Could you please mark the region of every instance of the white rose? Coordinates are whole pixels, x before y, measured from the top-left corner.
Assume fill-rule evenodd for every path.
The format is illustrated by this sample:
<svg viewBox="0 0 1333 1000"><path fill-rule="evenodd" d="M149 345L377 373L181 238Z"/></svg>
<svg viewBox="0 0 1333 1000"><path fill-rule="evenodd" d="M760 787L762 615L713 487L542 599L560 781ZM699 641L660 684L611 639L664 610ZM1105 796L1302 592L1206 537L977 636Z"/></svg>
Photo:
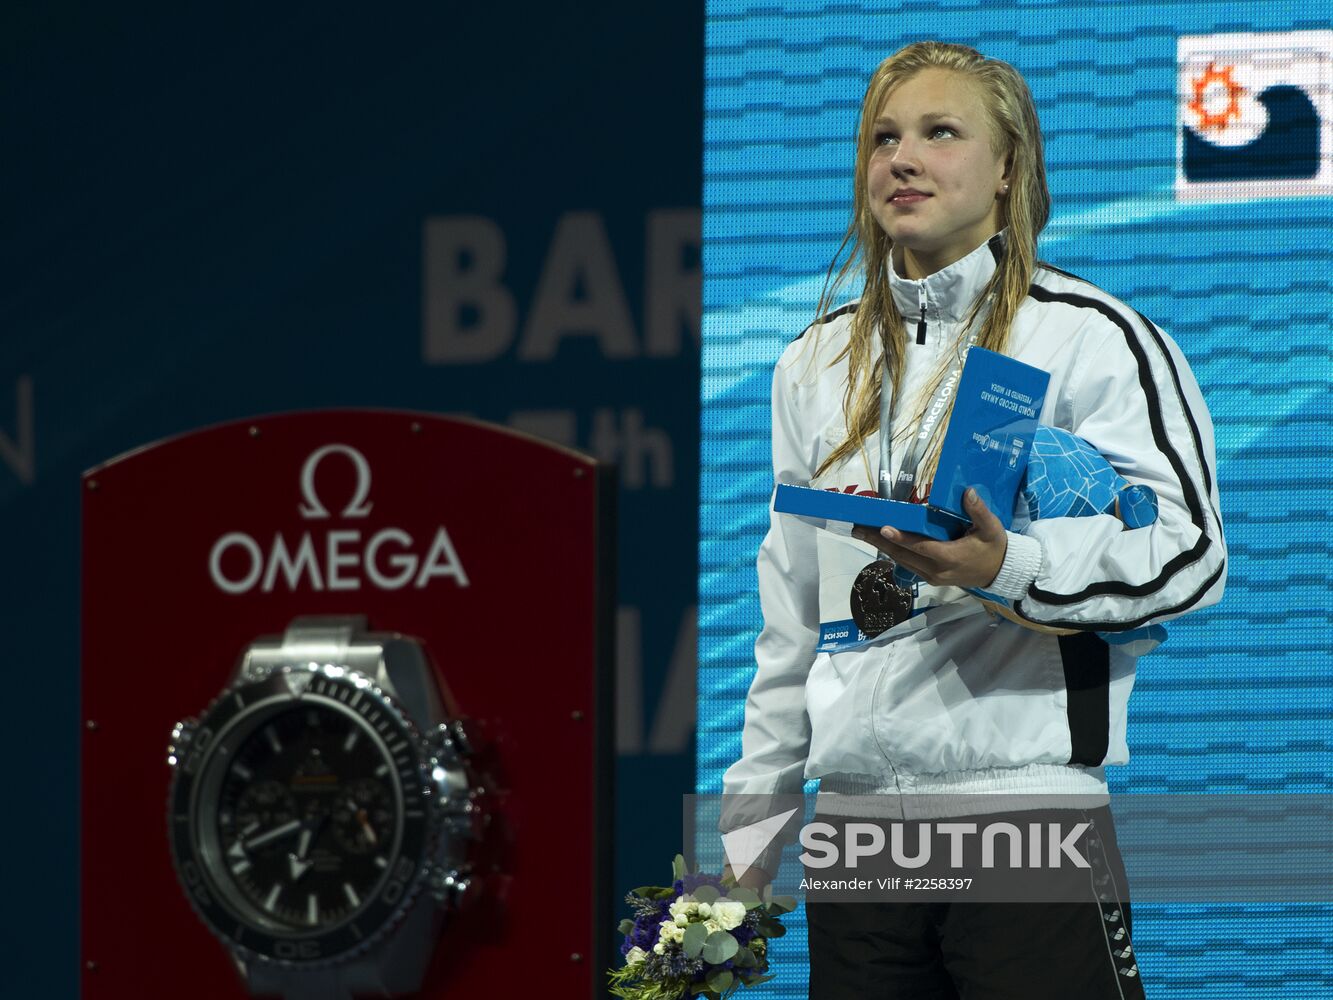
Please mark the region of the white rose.
<svg viewBox="0 0 1333 1000"><path fill-rule="evenodd" d="M691 909L696 905L691 897L683 896L670 905L669 912L673 919L678 923L686 922Z"/></svg>
<svg viewBox="0 0 1333 1000"><path fill-rule="evenodd" d="M645 960L647 953L639 947L635 946L626 954L626 961L627 965L635 965L640 963Z"/></svg>
<svg viewBox="0 0 1333 1000"><path fill-rule="evenodd" d="M724 899L712 905L712 915L724 930L730 930L740 925L745 918L746 910L744 903L736 900Z"/></svg>
<svg viewBox="0 0 1333 1000"><path fill-rule="evenodd" d="M679 926L683 926L689 923L689 916L683 912L675 916L673 923Z"/></svg>
<svg viewBox="0 0 1333 1000"><path fill-rule="evenodd" d="M660 941L654 945L653 948L654 953L660 955L664 954L665 948L664 943Z"/></svg>
<svg viewBox="0 0 1333 1000"><path fill-rule="evenodd" d="M710 916L710 910L711 912L710 904L706 903L700 903L698 906L698 914L706 918Z"/></svg>
<svg viewBox="0 0 1333 1000"><path fill-rule="evenodd" d="M704 921L704 925L709 934L722 930L723 930L722 926L715 920L709 919Z"/></svg>

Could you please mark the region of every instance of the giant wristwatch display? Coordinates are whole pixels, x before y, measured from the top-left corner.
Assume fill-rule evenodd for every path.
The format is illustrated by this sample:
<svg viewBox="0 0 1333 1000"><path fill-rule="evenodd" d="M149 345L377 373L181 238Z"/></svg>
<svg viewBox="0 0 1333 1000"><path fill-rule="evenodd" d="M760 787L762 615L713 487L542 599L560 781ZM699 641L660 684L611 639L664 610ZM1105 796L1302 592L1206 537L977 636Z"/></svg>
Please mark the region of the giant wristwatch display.
<svg viewBox="0 0 1333 1000"><path fill-rule="evenodd" d="M229 684L198 719L176 724L167 758L173 769L168 831L177 874L198 915L231 952L251 993L301 1000L399 996L419 989L445 915L459 904L471 881L468 859L482 822L464 724L451 716L424 649L415 640L395 634L366 632L362 617L296 618L281 637L259 638L244 653Z"/></svg>

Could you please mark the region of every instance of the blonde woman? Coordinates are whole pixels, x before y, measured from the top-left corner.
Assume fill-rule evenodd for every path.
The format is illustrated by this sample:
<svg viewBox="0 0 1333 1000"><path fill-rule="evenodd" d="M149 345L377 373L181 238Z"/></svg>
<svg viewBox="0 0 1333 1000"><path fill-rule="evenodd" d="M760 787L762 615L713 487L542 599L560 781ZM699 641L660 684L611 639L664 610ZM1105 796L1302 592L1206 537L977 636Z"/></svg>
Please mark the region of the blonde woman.
<svg viewBox="0 0 1333 1000"><path fill-rule="evenodd" d="M1041 134L1029 88L1014 68L963 46L927 42L910 45L883 62L870 78L860 119L851 221L814 323L781 355L773 381L773 456L776 481L915 500L928 494L947 410L946 385L973 343L1050 372L1041 421L1084 438L1126 478L1156 490L1160 512L1154 525L1129 531L1111 515L1030 521L1018 510L1009 529L971 491L964 503L974 528L955 542L859 527L850 538L775 513L757 559L763 622L745 714L742 756L724 776L727 795L798 794L806 779L820 779L818 810L825 819L871 815L981 820L1015 801L1084 820L1074 845L1097 863L1069 884L1083 896L1054 903L808 902L812 997L1082 998L1143 996L1110 818L1104 768L1127 761L1126 715L1137 655L1153 644L1146 627L1220 600L1226 566L1209 415L1183 354L1166 334L1106 291L1036 260L1036 240L1050 213ZM843 280L858 272L865 283L860 300L832 309ZM895 563L917 575L921 584L906 596L884 569ZM989 608L961 588L980 588L1001 599Z"/></svg>

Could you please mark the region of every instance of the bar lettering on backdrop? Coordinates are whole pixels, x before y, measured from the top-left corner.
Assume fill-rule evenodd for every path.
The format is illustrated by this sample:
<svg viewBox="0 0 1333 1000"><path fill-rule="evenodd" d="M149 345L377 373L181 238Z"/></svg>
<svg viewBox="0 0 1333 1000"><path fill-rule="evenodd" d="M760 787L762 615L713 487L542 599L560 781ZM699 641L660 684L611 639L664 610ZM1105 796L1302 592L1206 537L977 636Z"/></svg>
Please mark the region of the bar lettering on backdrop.
<svg viewBox="0 0 1333 1000"><path fill-rule="evenodd" d="M512 349L519 362L549 362L556 358L566 338L592 339L602 357L612 360L675 358L697 349L700 338L701 293L699 209L654 209L645 216L645 293L642 338L636 329L625 285L602 213L591 211L567 212L558 217L525 318L520 317L514 290L507 284L508 246L505 232L495 220L481 216L445 216L426 219L423 237L423 362L439 365L483 364L505 357Z"/></svg>

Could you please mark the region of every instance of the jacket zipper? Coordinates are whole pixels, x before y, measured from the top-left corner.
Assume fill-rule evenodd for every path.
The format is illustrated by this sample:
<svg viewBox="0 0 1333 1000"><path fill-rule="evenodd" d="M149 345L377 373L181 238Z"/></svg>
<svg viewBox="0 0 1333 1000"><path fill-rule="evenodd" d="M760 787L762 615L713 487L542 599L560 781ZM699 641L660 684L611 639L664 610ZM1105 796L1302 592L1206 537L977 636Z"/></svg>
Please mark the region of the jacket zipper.
<svg viewBox="0 0 1333 1000"><path fill-rule="evenodd" d="M924 282L918 287L920 312L916 334L916 343L919 345L924 345L926 340L926 310L927 302L925 286Z"/></svg>

